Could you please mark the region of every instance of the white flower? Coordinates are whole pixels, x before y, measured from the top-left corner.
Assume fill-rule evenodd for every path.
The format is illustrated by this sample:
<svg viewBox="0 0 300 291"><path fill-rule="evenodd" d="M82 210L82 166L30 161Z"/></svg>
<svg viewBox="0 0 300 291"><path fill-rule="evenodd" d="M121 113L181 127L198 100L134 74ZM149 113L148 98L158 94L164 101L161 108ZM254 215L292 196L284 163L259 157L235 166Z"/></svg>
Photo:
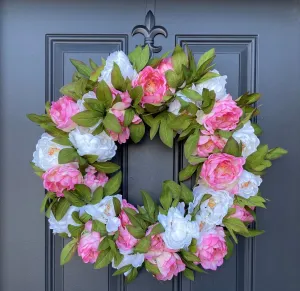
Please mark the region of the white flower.
<svg viewBox="0 0 300 291"><path fill-rule="evenodd" d="M106 63L104 68L99 78L98 79L99 81L104 80L109 86L113 85L111 83L111 75L113 67L113 64L116 63L119 67L124 78L125 80L127 77L131 80L132 80L136 77L137 73L133 68L128 58L124 52L122 51L116 51L109 55L107 59L106 58Z"/></svg>
<svg viewBox="0 0 300 291"><path fill-rule="evenodd" d="M118 266L116 266L113 259L112 263L112 267L116 269L119 269L123 267L128 265L132 265L135 268L141 267L144 261L144 254L136 253L138 254L124 254L123 260L121 262ZM130 273L132 269L131 269L123 274L125 275L126 276Z"/></svg>
<svg viewBox="0 0 300 291"><path fill-rule="evenodd" d="M73 220L72 215L72 213L79 210L79 208L74 206L71 206L66 213L63 218L59 221L56 220L51 210L50 217L49 219L48 219L50 227L50 229L52 229L54 234L59 233L67 233L70 238L71 236L71 235L68 229L68 225L80 226Z"/></svg>
<svg viewBox="0 0 300 291"><path fill-rule="evenodd" d="M120 220L116 215L113 202L113 197L118 198L121 204L122 202L122 196L119 194L111 196L107 196L103 199L97 204L93 205L89 205L83 206L85 212L92 216L93 220L98 220L103 223L106 224L106 228L109 233L112 232L117 231L119 226L120 226Z"/></svg>
<svg viewBox="0 0 300 291"><path fill-rule="evenodd" d="M77 128L69 133L69 139L77 150L80 156L89 155L98 155L97 161L102 161L103 162L111 159L115 156L117 147L115 143L111 137L107 135L104 131L98 135L95 136L89 133L85 133L81 131L81 129Z"/></svg>
<svg viewBox="0 0 300 291"><path fill-rule="evenodd" d="M245 170L244 170L241 175L238 181L239 191L238 190L238 195L243 197L247 199L251 197L251 196L255 196L258 193L259 187L262 182L262 181L261 177L253 174Z"/></svg>
<svg viewBox="0 0 300 291"><path fill-rule="evenodd" d="M45 171L57 165L58 165L58 155L61 149L65 148L69 148L67 146L63 146L56 143L52 141L53 137L46 133L43 133L36 146L36 150L33 154L33 158L32 162L38 167L44 170Z"/></svg>
<svg viewBox="0 0 300 291"><path fill-rule="evenodd" d="M221 76L210 79L202 83L198 84L195 85L195 90L200 94L202 94L204 88L208 89L209 90L213 90L216 94L216 100L220 100L221 99L227 95L225 86L226 86L227 81L226 83L227 76L225 75L226 76ZM211 72L216 73L220 73L216 70L212 70Z"/></svg>
<svg viewBox="0 0 300 291"><path fill-rule="evenodd" d="M254 132L254 128L252 126L250 121L248 121L242 128L233 133L233 137L238 143L242 142L242 156L246 158L247 157L256 151L259 144L260 144L260 140L257 137Z"/></svg>
<svg viewBox="0 0 300 291"><path fill-rule="evenodd" d="M206 231L212 228L217 225L221 225L224 217L227 213L229 208L233 205L233 198L228 192L224 190L216 191L210 188L201 183L193 189L194 200L193 203L190 203L188 211L190 214L199 203L205 194L211 194L212 196L201 204L200 209L196 216L196 219L198 223L200 231Z"/></svg>
<svg viewBox="0 0 300 291"><path fill-rule="evenodd" d="M174 114L175 115L179 115L179 112L181 108L181 104L179 100L176 99L169 104L168 112L170 112Z"/></svg>
<svg viewBox="0 0 300 291"><path fill-rule="evenodd" d="M177 207L171 207L168 212L167 216L162 214L158 214L158 220L162 225L166 231L162 235L163 240L168 248L176 250L184 248L189 246L191 242L192 238L198 238L199 234L198 227L196 222L191 222L191 216L189 215L184 216L184 202L179 203Z"/></svg>

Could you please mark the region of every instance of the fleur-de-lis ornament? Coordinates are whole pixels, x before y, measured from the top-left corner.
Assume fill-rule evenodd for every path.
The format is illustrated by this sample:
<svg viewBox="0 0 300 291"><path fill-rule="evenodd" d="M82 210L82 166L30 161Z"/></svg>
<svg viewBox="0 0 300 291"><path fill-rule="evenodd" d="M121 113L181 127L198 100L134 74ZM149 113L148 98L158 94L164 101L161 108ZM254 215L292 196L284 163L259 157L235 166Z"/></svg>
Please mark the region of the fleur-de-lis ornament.
<svg viewBox="0 0 300 291"><path fill-rule="evenodd" d="M148 45L150 50L150 57L152 57L154 53L158 53L162 50L162 46L155 46L154 43L154 39L156 35L162 35L166 37L168 36L168 33L166 29L162 26L156 26L155 23L155 18L151 10L149 10L145 18L145 25L138 25L133 28L132 33L132 37L136 34L140 34L144 35L144 45Z"/></svg>

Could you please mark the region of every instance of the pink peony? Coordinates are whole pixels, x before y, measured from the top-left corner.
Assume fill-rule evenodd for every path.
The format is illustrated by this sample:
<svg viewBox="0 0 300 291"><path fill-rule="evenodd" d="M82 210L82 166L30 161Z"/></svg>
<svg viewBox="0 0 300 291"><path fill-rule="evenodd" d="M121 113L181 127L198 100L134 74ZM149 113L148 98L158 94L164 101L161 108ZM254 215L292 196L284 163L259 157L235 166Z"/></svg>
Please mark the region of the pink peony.
<svg viewBox="0 0 300 291"><path fill-rule="evenodd" d="M157 68L163 75L166 71L170 70L173 70L172 58L170 57L168 58L164 58L160 63Z"/></svg>
<svg viewBox="0 0 300 291"><path fill-rule="evenodd" d="M233 209L234 207L236 210L236 212L230 216L230 217L239 219L244 222L248 222L250 223L254 221L254 218L251 213L244 208L237 205L233 205ZM252 210L254 210L254 207L251 207Z"/></svg>
<svg viewBox="0 0 300 291"><path fill-rule="evenodd" d="M241 108L237 106L236 102L232 98L229 94L227 97L223 99L216 102L212 110L209 114L202 116L201 122L212 135L216 129L227 130L227 131L235 129L239 121L239 118L242 116L243 112Z"/></svg>
<svg viewBox="0 0 300 291"><path fill-rule="evenodd" d="M167 87L167 82L163 72L157 69L153 69L152 67L148 66L146 66L138 75L136 79L132 82L133 87L140 86L142 86L144 93L144 95L141 101L142 105L147 104L145 103L156 104L161 103L163 100L164 95L165 95L168 88Z"/></svg>
<svg viewBox="0 0 300 291"><path fill-rule="evenodd" d="M233 191L234 188L238 179L242 173L245 160L243 157L236 157L228 154L222 153L212 154L208 158L203 164L202 171L201 169L200 177L205 180L208 185L215 190L227 190Z"/></svg>
<svg viewBox="0 0 300 291"><path fill-rule="evenodd" d="M78 245L78 255L81 256L84 263L95 263L100 252L98 250L99 245L101 241L100 234L100 233L92 231L92 221L88 221L85 225L85 232L83 232Z"/></svg>
<svg viewBox="0 0 300 291"><path fill-rule="evenodd" d="M158 280L167 281L165 280L170 280L179 273L185 270L185 265L182 261L180 257L177 253L164 251L159 256L154 259L149 260L150 263L155 264L156 264L160 272L161 273L155 276Z"/></svg>
<svg viewBox="0 0 300 291"><path fill-rule="evenodd" d="M118 238L116 242L117 246L119 249L121 253L125 254L131 253L134 247L138 242L138 240L132 236L129 232L126 227L124 227L121 225L118 230L119 230L119 234Z"/></svg>
<svg viewBox="0 0 300 291"><path fill-rule="evenodd" d="M129 139L130 133L130 131L128 127L126 127L122 126L122 131L121 133L117 133L112 131L109 131L109 133L111 137L114 141L118 141L120 143L118 144L127 143L125 142Z"/></svg>
<svg viewBox="0 0 300 291"><path fill-rule="evenodd" d="M74 185L83 183L83 178L80 171L78 169L78 165L75 163L70 163L68 164L60 165L53 167L49 169L42 175L44 188L52 192L56 192L57 197L63 197L63 190L74 190Z"/></svg>
<svg viewBox="0 0 300 291"><path fill-rule="evenodd" d="M216 227L216 229L203 234L200 244L197 246L197 250L196 255L200 258L200 262L203 268L206 269L216 270L220 266L223 264L223 259L227 253L227 247L225 239L225 235L224 231L222 227Z"/></svg>
<svg viewBox="0 0 300 291"><path fill-rule="evenodd" d="M95 191L99 186L103 186L102 187L106 184L108 180L108 176L105 173L99 172L92 166L88 166L85 171L86 171L86 175L84 177L84 184L89 187L92 191Z"/></svg>
<svg viewBox="0 0 300 291"><path fill-rule="evenodd" d="M110 87L112 94L114 100L117 96L118 95L120 96L122 101L120 102L115 103L112 108L118 110L123 110L129 107L130 107L132 100L128 92L123 92L119 91L112 87L111 89Z"/></svg>
<svg viewBox="0 0 300 291"><path fill-rule="evenodd" d="M119 213L120 222L121 220L121 224L124 228L127 225L131 225L131 223L127 215L124 210L121 210L120 215ZM123 199L122 202L122 208L129 208L135 210L137 213L138 211L132 204L128 203L126 199Z"/></svg>
<svg viewBox="0 0 300 291"><path fill-rule="evenodd" d="M225 139L220 137L221 136L213 135L201 135L199 139L197 148L197 152L200 157L206 157L210 154L215 150L223 150L224 147L226 143L226 141Z"/></svg>
<svg viewBox="0 0 300 291"><path fill-rule="evenodd" d="M62 96L58 101L52 103L50 110L50 114L51 118L58 128L64 131L68 132L70 131L76 127L76 123L72 121L71 117L78 113L80 111L78 106L76 102L70 97L66 96Z"/></svg>

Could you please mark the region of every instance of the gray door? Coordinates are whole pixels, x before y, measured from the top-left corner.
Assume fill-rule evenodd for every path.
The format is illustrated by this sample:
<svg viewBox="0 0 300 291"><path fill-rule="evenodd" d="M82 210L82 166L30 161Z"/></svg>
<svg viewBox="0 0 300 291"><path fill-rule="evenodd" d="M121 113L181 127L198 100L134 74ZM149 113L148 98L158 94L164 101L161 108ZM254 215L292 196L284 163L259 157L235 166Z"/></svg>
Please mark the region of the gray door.
<svg viewBox="0 0 300 291"><path fill-rule="evenodd" d="M0 5L0 51L1 171L0 218L1 223L0 258L1 273L0 291L119 291L123 290L134 291L179 291L214 290L237 291L295 291L300 289L299 284L300 197L298 188L300 156L300 97L300 1L294 0L242 1L226 0L203 1L189 0L181 1L169 0L161 1L87 0L83 1L69 0L52 1L16 0L3 0ZM217 54L217 68L224 74L228 74L228 90L235 97L245 91L259 91L263 94L261 114L257 121L265 130L262 139L272 147L279 145L289 150L289 155L278 161L265 178L262 188L263 194L271 200L266 211L258 211L259 228L266 230L266 234L253 240L240 241L233 258L225 263L217 272L211 272L207 275L196 275L196 281L191 283L181 276L171 282L159 283L146 272L142 272L134 283L126 286L121 278L111 277L111 269L93 270L92 265L84 265L79 258L75 258L62 269L59 265L59 254L64 243L62 239L52 236L47 230L44 218L39 212L39 206L43 196L43 190L40 180L32 173L28 163L41 132L24 117L27 112L43 112L45 100L55 100L62 85L70 81L72 70L69 57L86 61L91 57L95 59L106 56L112 51L119 49L127 52L143 42L143 36L130 37L133 26L144 23L144 16L149 8L154 11L158 25L163 25L169 32L168 39L158 35L155 41L165 51L171 50L176 43L190 46L196 57L209 48L215 47ZM157 139L151 142L145 138L139 145L130 144L119 149L119 161L122 165L124 173L123 193L133 203L141 203L139 189L147 189L157 199L163 179L176 179L183 160L180 144L171 151Z"/></svg>

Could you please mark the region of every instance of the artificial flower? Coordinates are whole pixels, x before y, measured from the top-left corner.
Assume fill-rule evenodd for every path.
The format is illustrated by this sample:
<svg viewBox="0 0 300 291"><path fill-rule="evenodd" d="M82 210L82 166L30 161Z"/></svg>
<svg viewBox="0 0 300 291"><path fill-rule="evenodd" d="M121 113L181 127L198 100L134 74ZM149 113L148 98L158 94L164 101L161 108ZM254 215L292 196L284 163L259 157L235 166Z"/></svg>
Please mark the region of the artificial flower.
<svg viewBox="0 0 300 291"><path fill-rule="evenodd" d="M99 187L101 186L102 188L108 181L108 177L105 173L101 172L97 172L97 170L92 166L88 166L85 170L86 173L84 177L84 184L89 187L92 191L93 192Z"/></svg>

